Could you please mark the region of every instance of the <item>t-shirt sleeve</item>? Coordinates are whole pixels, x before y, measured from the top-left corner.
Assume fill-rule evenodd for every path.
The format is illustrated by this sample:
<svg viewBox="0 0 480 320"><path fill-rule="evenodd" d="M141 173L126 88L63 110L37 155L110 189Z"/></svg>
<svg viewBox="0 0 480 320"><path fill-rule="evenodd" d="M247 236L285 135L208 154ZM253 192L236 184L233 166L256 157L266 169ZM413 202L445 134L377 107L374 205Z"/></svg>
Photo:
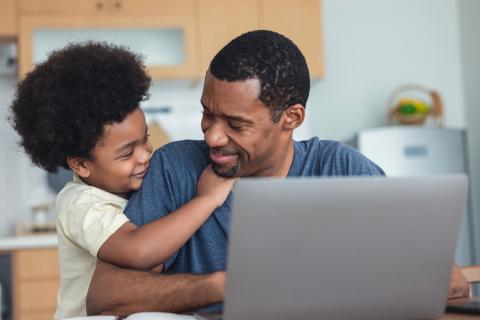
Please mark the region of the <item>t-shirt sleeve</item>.
<svg viewBox="0 0 480 320"><path fill-rule="evenodd" d="M130 220L124 214L122 208L106 201L97 201L93 200L70 206L68 211L63 214L59 218L59 224L68 239L76 243L88 251L91 255L96 257L100 248L107 239L125 223Z"/></svg>

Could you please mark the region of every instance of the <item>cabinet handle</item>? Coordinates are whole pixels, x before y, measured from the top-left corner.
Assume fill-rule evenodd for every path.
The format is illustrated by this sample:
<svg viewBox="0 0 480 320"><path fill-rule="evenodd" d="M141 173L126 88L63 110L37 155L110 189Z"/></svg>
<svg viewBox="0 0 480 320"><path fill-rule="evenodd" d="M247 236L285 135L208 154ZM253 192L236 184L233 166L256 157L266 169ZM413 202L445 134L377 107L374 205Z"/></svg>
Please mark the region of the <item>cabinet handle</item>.
<svg viewBox="0 0 480 320"><path fill-rule="evenodd" d="M115 1L114 4L115 9L119 10L120 9L122 8L122 3L119 1Z"/></svg>
<svg viewBox="0 0 480 320"><path fill-rule="evenodd" d="M103 9L104 5L103 2L99 1L97 2L96 3L96 8L99 10Z"/></svg>

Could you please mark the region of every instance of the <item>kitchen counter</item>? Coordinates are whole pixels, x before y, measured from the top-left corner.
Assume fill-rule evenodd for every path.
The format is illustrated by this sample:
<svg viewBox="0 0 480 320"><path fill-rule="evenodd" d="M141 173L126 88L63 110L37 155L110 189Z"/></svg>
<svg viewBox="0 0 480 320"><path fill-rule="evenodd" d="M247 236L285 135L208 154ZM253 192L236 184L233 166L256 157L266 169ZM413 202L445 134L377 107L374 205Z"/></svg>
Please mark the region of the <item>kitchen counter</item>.
<svg viewBox="0 0 480 320"><path fill-rule="evenodd" d="M0 251L8 251L20 249L50 248L57 247L57 234L49 234L47 235L21 236L0 237Z"/></svg>

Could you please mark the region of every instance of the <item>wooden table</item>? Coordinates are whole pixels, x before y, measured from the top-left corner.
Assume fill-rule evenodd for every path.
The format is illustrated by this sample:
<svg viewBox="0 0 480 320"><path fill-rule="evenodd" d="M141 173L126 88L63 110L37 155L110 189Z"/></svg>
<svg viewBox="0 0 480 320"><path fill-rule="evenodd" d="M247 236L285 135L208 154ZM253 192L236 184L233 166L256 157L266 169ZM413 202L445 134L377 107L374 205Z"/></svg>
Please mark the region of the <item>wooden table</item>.
<svg viewBox="0 0 480 320"><path fill-rule="evenodd" d="M480 316L476 315L458 314L451 313L447 313L440 319L443 320L461 320L466 319L464 320L473 319L480 319ZM469 300L471 300L480 301L480 297L475 297L468 299L466 298L454 300L449 300L448 304L452 305L458 304L460 305L464 303Z"/></svg>
<svg viewBox="0 0 480 320"><path fill-rule="evenodd" d="M464 320L475 319L479 319L480 317L480 316L472 315L454 314L446 314L439 320Z"/></svg>

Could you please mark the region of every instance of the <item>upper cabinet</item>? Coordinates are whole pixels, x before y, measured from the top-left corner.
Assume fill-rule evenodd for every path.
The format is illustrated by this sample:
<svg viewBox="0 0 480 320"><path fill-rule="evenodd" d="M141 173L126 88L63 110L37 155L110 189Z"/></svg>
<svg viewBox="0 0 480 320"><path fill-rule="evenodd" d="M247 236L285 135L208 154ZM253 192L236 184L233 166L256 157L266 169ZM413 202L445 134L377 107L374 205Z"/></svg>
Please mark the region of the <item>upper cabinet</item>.
<svg viewBox="0 0 480 320"><path fill-rule="evenodd" d="M0 5L1 5L0 10L0 38L11 38L15 37L17 32L16 27L16 21L17 17L16 12L16 8L17 2L14 0L1 0Z"/></svg>
<svg viewBox="0 0 480 320"><path fill-rule="evenodd" d="M126 46L144 55L149 74L155 79L202 79L212 58L226 43L242 33L257 29L269 29L286 35L296 43L304 54L308 63L312 78L321 78L324 74L321 19L321 0L181 0L177 1L167 0L1 0L0 5L0 37L17 37L18 47L19 76L23 77L35 64L44 60L52 50L59 49L69 43L89 40L106 41Z"/></svg>
<svg viewBox="0 0 480 320"><path fill-rule="evenodd" d="M293 40L300 49L306 58L310 73L312 78L322 77L324 72L323 45L321 27L321 8L319 0L259 0L260 19L259 28L273 30L283 34Z"/></svg>
<svg viewBox="0 0 480 320"><path fill-rule="evenodd" d="M245 0L241 1L229 0L196 0L200 3L198 12L200 57L201 70L206 71L214 54L229 41L242 33L257 29L266 29L276 31L285 35L294 41L306 58L312 78L321 78L324 74L324 68L321 21L321 0Z"/></svg>
<svg viewBox="0 0 480 320"><path fill-rule="evenodd" d="M20 3L20 12L28 14L99 14L116 14L120 13L129 14L154 15L160 17L170 15L182 15L188 13L193 15L195 10L194 3L195 0L183 0L179 1L161 0L18 0Z"/></svg>
<svg viewBox="0 0 480 320"><path fill-rule="evenodd" d="M36 63L44 60L50 51L60 48L71 42L78 42L94 39L98 41L107 41L126 46L144 54L148 71L153 78L171 79L182 78L194 78L198 76L197 65L197 53L195 38L195 0L183 0L179 3L166 0L84 0L80 1L68 0L21 0L20 5L19 30L19 72L20 76L31 70Z"/></svg>
<svg viewBox="0 0 480 320"><path fill-rule="evenodd" d="M256 29L258 29L259 16L258 5L258 0L244 0L240 1L228 0L198 0L198 18L199 24L198 35L200 51L200 69L203 74L207 71L210 62L216 53L225 45L230 41L242 33Z"/></svg>

